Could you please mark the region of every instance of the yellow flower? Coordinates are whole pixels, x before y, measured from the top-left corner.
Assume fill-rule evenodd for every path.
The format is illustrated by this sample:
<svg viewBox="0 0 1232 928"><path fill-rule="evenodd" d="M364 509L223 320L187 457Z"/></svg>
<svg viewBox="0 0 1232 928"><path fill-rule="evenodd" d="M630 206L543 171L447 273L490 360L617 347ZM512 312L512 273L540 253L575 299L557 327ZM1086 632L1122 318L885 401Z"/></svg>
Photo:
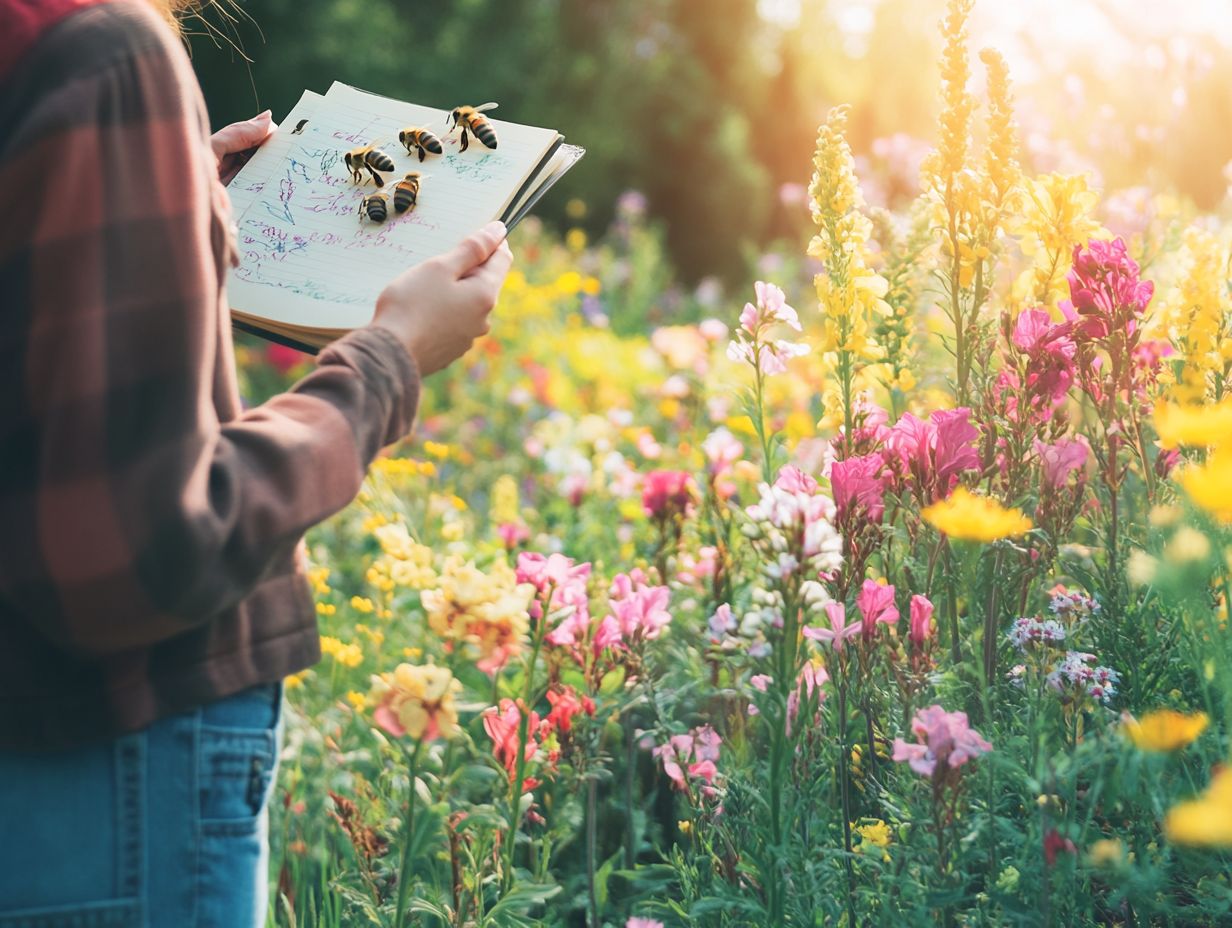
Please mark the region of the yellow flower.
<svg viewBox="0 0 1232 928"><path fill-rule="evenodd" d="M505 474L498 478L493 486L490 498L489 520L496 525L517 522L520 517L520 506L518 484L516 479L511 475Z"/></svg>
<svg viewBox="0 0 1232 928"><path fill-rule="evenodd" d="M1164 823L1164 834L1173 843L1193 846L1227 848L1232 847L1232 769L1226 768L1216 773L1206 791L1196 799L1178 804L1167 813Z"/></svg>
<svg viewBox="0 0 1232 928"><path fill-rule="evenodd" d="M929 524L952 539L976 541L986 543L1023 534L1033 528L1033 523L1020 510L1002 507L996 500L974 494L960 486L946 499L935 503L922 510L921 515Z"/></svg>
<svg viewBox="0 0 1232 928"><path fill-rule="evenodd" d="M474 563L451 557L440 576L438 589L425 589L421 595L429 627L452 647L456 643L465 643L478 653L477 668L488 673L494 673L521 651L529 625L528 608L534 588L527 584L518 584L513 570L504 561L497 561L488 573L479 570Z"/></svg>
<svg viewBox="0 0 1232 928"><path fill-rule="evenodd" d="M861 839L860 851L864 853L873 848L880 849L883 861L890 861L890 856L886 850L892 842L890 827L882 820L876 819L866 824L859 825L853 824L853 831L859 835Z"/></svg>
<svg viewBox="0 0 1232 928"><path fill-rule="evenodd" d="M1204 405L1176 404L1161 402L1156 405L1154 411L1154 424L1162 446L1168 450L1179 446L1198 447L1218 446L1226 439L1232 438L1232 396L1216 404Z"/></svg>
<svg viewBox="0 0 1232 928"><path fill-rule="evenodd" d="M295 674L292 674L284 678L283 684L286 690L295 690L303 687L305 678L312 673L310 669L306 669Z"/></svg>
<svg viewBox="0 0 1232 928"><path fill-rule="evenodd" d="M346 693L346 699L353 707L357 712L362 711L366 707L367 701L365 695L353 690Z"/></svg>
<svg viewBox="0 0 1232 928"><path fill-rule="evenodd" d="M361 613L368 614L372 613L375 607L371 599L356 595L351 598L350 603L353 609Z"/></svg>
<svg viewBox="0 0 1232 928"><path fill-rule="evenodd" d="M322 635L320 641L322 653L330 656L339 663L352 669L362 663L363 657L362 649L358 645L351 643L344 643L335 637Z"/></svg>
<svg viewBox="0 0 1232 928"><path fill-rule="evenodd" d="M326 595L332 591L327 582L330 575L330 568L326 567L315 567L308 570L307 576L315 594L319 596Z"/></svg>
<svg viewBox="0 0 1232 928"><path fill-rule="evenodd" d="M431 665L418 666L402 663L391 673L374 676L368 700L374 707L374 722L392 736L405 734L416 739L451 738L459 728L455 697L463 688L448 669Z"/></svg>
<svg viewBox="0 0 1232 928"><path fill-rule="evenodd" d="M1168 708L1151 711L1138 720L1127 713L1122 716L1123 728L1127 737L1141 750L1157 752L1172 752L1184 747L1196 740L1210 722L1208 716L1203 712L1187 715Z"/></svg>
<svg viewBox="0 0 1232 928"><path fill-rule="evenodd" d="M1204 464L1190 464L1182 469L1178 477L1178 481L1195 504L1210 513L1221 523L1232 524L1232 444L1214 451Z"/></svg>
<svg viewBox="0 0 1232 928"><path fill-rule="evenodd" d="M1122 862L1125 857L1123 843L1118 839L1101 839L1092 843L1087 853L1088 862L1093 866L1100 867L1116 865Z"/></svg>
<svg viewBox="0 0 1232 928"><path fill-rule="evenodd" d="M565 241L566 247L571 251L576 252L580 252L585 249L587 242L587 236L584 230L575 227L568 230L566 234Z"/></svg>
<svg viewBox="0 0 1232 928"><path fill-rule="evenodd" d="M426 440L423 445L424 449L427 454L440 460L448 458L450 454L450 449L448 445L429 440Z"/></svg>
<svg viewBox="0 0 1232 928"><path fill-rule="evenodd" d="M318 602L315 604L316 612L322 616L331 616L336 614L336 606L332 604Z"/></svg>

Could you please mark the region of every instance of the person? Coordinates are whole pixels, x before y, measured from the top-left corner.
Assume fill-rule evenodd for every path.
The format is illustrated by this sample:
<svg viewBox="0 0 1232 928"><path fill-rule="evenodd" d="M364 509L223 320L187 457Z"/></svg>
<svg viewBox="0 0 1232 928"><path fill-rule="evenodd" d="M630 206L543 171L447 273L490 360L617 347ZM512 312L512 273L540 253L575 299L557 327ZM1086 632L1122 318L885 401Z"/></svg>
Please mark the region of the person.
<svg viewBox="0 0 1232 928"><path fill-rule="evenodd" d="M266 811L278 752L280 680L319 660L319 638L302 555L302 534L352 501L374 455L409 433L423 377L446 367L481 336L512 258L500 224L491 224L447 253L395 276L376 301L372 323L322 349L314 370L283 395L244 411L238 393L224 287L236 244L220 167L274 131L267 113L211 137L202 97L163 0L0 0L0 443L0 926L240 926L265 924Z"/></svg>

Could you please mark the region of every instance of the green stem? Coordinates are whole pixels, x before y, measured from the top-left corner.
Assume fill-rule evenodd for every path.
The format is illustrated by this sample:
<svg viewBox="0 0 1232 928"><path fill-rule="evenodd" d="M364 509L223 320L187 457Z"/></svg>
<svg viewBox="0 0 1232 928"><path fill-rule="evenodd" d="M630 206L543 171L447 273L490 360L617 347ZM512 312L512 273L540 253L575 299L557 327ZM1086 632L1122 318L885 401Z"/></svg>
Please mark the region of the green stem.
<svg viewBox="0 0 1232 928"><path fill-rule="evenodd" d="M522 789L525 782L527 746L530 709L533 694L534 672L542 646L555 587L550 586L544 599L541 619L536 623L532 653L526 668L526 676L522 703L519 707L519 737L514 779L511 792L507 838L504 850L504 866L502 876L502 895L509 892L513 884L516 837L521 817L520 810Z"/></svg>
<svg viewBox="0 0 1232 928"><path fill-rule="evenodd" d="M404 828L403 845L394 928L402 928L409 893L412 865L411 847L414 835L414 816L416 800L416 784L420 757L423 745L422 740L417 740L411 756L409 771L409 786Z"/></svg>

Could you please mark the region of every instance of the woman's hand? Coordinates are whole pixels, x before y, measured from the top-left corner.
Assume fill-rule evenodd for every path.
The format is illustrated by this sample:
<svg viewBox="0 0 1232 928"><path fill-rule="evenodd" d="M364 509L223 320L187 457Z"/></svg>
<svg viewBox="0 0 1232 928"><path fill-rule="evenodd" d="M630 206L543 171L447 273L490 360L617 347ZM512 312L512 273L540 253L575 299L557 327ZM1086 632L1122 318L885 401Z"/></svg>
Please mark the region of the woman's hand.
<svg viewBox="0 0 1232 928"><path fill-rule="evenodd" d="M492 222L450 251L411 268L390 282L378 297L373 325L390 331L405 345L423 376L442 369L464 354L475 340L488 332L488 318L514 257L505 241L506 230L502 222Z"/></svg>
<svg viewBox="0 0 1232 928"><path fill-rule="evenodd" d="M255 150L273 134L277 127L272 120L271 112L268 110L246 121L233 123L216 132L211 136L210 143L218 162L219 177L223 184L228 184Z"/></svg>

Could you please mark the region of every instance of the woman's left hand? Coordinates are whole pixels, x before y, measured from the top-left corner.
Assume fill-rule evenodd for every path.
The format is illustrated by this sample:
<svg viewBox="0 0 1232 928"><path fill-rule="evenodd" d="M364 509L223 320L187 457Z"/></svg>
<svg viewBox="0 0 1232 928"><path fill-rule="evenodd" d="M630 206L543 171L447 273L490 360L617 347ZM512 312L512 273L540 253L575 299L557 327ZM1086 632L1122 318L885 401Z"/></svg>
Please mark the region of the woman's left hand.
<svg viewBox="0 0 1232 928"><path fill-rule="evenodd" d="M272 120L271 112L268 110L246 121L233 123L214 133L210 140L213 151L217 159L220 180L225 184L229 183L251 156L255 149L268 139L278 127Z"/></svg>

